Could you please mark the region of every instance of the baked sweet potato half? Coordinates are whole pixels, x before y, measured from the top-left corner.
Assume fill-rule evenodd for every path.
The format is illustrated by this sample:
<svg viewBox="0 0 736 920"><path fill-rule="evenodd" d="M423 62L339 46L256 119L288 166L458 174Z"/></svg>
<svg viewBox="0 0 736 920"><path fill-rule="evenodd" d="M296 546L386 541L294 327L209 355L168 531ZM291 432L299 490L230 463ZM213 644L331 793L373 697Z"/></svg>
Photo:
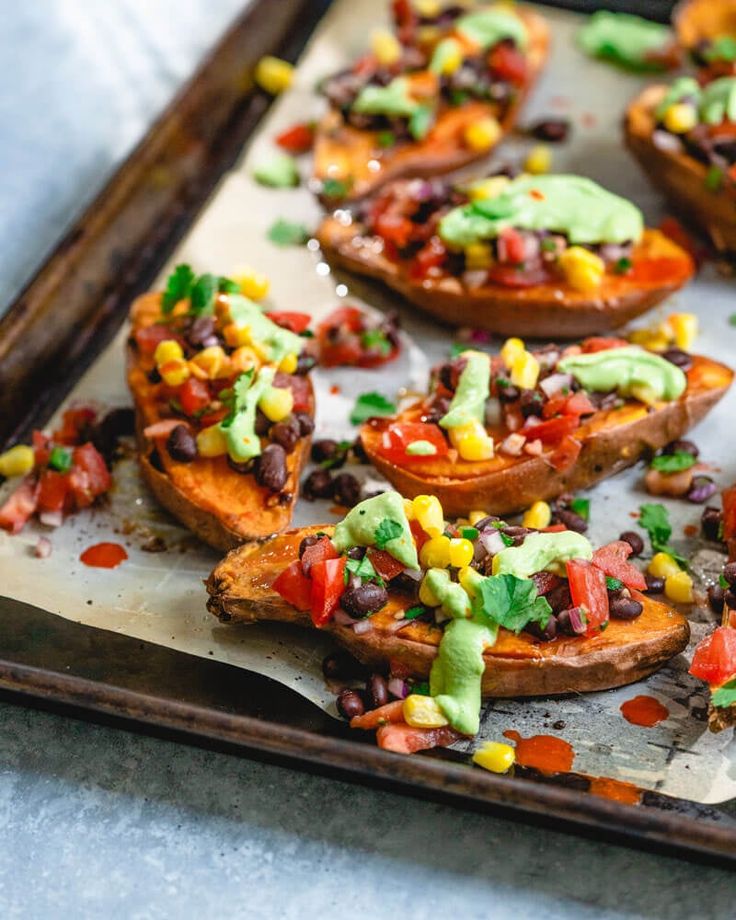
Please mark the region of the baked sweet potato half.
<svg viewBox="0 0 736 920"><path fill-rule="evenodd" d="M216 278L207 303L202 307L202 293L177 297L166 306L166 294L152 293L138 298L131 308L131 332L128 342L128 383L134 399L140 466L144 480L162 505L203 541L218 549L228 549L246 540L263 538L288 527L298 492L300 473L307 458L313 429L314 399L311 384L305 373L311 363L299 354L304 339L270 321L256 305L233 290L218 293ZM257 336L241 328L251 312L263 318ZM199 300L195 313L191 297ZM241 314L234 314L236 301Z"/></svg>
<svg viewBox="0 0 736 920"><path fill-rule="evenodd" d="M644 678L686 647L690 629L682 614L653 599L633 591L632 596L643 608L634 620L610 620L606 629L590 637L561 635L547 642L524 631L517 635L502 627L494 646L483 652L482 696L487 697L524 697L596 691L627 684ZM309 611L299 611L272 589L276 577L297 559L301 540L317 531L332 534L332 526L289 531L261 544L246 544L231 552L214 570L207 581L209 611L226 623L278 621L314 629ZM426 618L412 620L396 619L400 612L410 609L416 601L391 589L385 606L370 616L370 631L357 633L352 623L341 625L332 618L323 628L355 657L376 670L399 662L414 678L427 679L443 633L442 628Z"/></svg>
<svg viewBox="0 0 736 920"><path fill-rule="evenodd" d="M655 85L646 88L629 106L625 119L625 139L627 145L651 180L682 213L683 217L703 230L718 250L726 253L736 251L736 186L731 172L736 159L736 120L720 117L715 110L708 122L701 118L707 113L702 100L723 87L722 80L736 87L736 78L722 78L701 91L693 79L683 78L671 86Z"/></svg>
<svg viewBox="0 0 736 920"><path fill-rule="evenodd" d="M602 333L617 328L659 303L691 278L695 267L689 254L659 231L645 228L637 208L586 179L574 176L521 177L512 181L498 175L460 189L438 181L406 180L393 183L351 215L343 210L325 218L316 235L329 261L353 272L378 279L444 324L486 329L501 335L571 338ZM592 213L592 221L578 222L579 216Z"/></svg>
<svg viewBox="0 0 736 920"><path fill-rule="evenodd" d="M314 188L326 203L356 200L372 192L390 180L402 176L432 176L450 172L486 156L515 123L519 110L546 61L549 41L547 25L539 15L522 7L515 11L494 6L461 15L441 13L436 24L426 19L421 22L409 11L412 21L397 23L401 41L361 58L351 69L326 80L322 89L331 107L317 126L314 149Z"/></svg>
<svg viewBox="0 0 736 920"><path fill-rule="evenodd" d="M673 14L673 21L679 44L689 52L694 62L700 69L699 76L703 82L726 75L731 75L735 72L736 60L736 4L731 0L683 0L677 6Z"/></svg>
<svg viewBox="0 0 736 920"><path fill-rule="evenodd" d="M712 360L674 350L661 358L619 340L590 339L562 350L553 346L526 359L508 345L493 359L470 352L434 369L429 396L404 410L396 419L372 419L361 428L360 439L369 461L407 498L426 493L437 495L449 515L462 515L480 507L493 514L504 514L587 487L637 462L639 458L681 437L707 413L725 393L733 380L732 370ZM662 362L678 361L681 392L672 398L647 402L633 395L637 388L622 393L610 378L601 382L606 392L593 390L578 381L568 365L582 349L583 362L591 355L616 361L618 355L626 368L627 359ZM463 377L471 363L482 365L485 359L487 370L482 369L485 402L474 407L478 415L468 442L465 429L446 427L455 406L462 408ZM532 368L531 376L523 379L524 362ZM639 396L650 401L651 394L639 391Z"/></svg>

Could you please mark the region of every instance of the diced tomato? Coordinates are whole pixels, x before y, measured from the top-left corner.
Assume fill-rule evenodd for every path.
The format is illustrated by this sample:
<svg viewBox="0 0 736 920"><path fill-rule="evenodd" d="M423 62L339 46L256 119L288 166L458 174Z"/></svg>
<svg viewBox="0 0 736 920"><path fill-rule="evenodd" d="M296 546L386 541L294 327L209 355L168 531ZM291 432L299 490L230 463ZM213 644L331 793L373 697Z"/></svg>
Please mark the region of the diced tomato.
<svg viewBox="0 0 736 920"><path fill-rule="evenodd" d="M700 642L695 651L690 669L691 674L707 682L712 686L719 686L736 675L736 630L728 627L717 627L713 633Z"/></svg>
<svg viewBox="0 0 736 920"><path fill-rule="evenodd" d="M52 446L51 438L42 431L34 430L32 436L35 465L38 467L45 466L48 462Z"/></svg>
<svg viewBox="0 0 736 920"><path fill-rule="evenodd" d="M580 391L570 395L566 401L563 414L570 415L578 417L594 413L596 409L585 392Z"/></svg>
<svg viewBox="0 0 736 920"><path fill-rule="evenodd" d="M391 554L383 550L371 548L368 551L368 555L373 566L379 576L386 581L390 581L404 570L404 565L393 557Z"/></svg>
<svg viewBox="0 0 736 920"><path fill-rule="evenodd" d="M204 382L192 376L188 378L180 388L178 394L179 402L185 414L190 417L202 412L211 402L211 399L208 387Z"/></svg>
<svg viewBox="0 0 736 920"><path fill-rule="evenodd" d="M430 538L428 534L423 530L421 526L415 519L410 522L410 527L416 546L418 553L421 548Z"/></svg>
<svg viewBox="0 0 736 920"><path fill-rule="evenodd" d="M339 604L340 600L345 588L344 581L344 575L346 564L346 557L342 556L334 559L328 559L314 564L310 571L312 584L311 601L311 614L314 625L320 627L326 625L332 617Z"/></svg>
<svg viewBox="0 0 736 920"><path fill-rule="evenodd" d="M413 278L420 280L427 277L431 269L442 266L445 262L447 257L447 249L438 236L432 236L422 248L417 252L412 261L410 268L410 273Z"/></svg>
<svg viewBox="0 0 736 920"><path fill-rule="evenodd" d="M529 441L540 439L545 444L549 444L559 442L567 436L572 434L578 426L578 419L574 416L559 416L539 423L523 427L522 432Z"/></svg>
<svg viewBox="0 0 736 920"><path fill-rule="evenodd" d="M574 605L584 608L587 619L587 636L594 635L602 625L608 621L609 615L609 606L606 580L603 571L586 560L575 559L566 562L566 568L571 596Z"/></svg>
<svg viewBox="0 0 736 920"><path fill-rule="evenodd" d="M610 543L595 550L593 556L592 563L608 576L620 580L629 588L640 590L646 590L646 581L639 569L627 560L632 551L632 547L625 541L619 540Z"/></svg>
<svg viewBox="0 0 736 920"><path fill-rule="evenodd" d="M46 469L41 473L37 506L39 511L59 512L64 510L70 486L68 474L59 472L51 469Z"/></svg>
<svg viewBox="0 0 736 920"><path fill-rule="evenodd" d="M352 68L352 72L358 75L373 73L376 69L377 65L377 61L375 55L367 53L356 59Z"/></svg>
<svg viewBox="0 0 736 920"><path fill-rule="evenodd" d="M72 468L68 474L70 490L77 508L83 508L92 504L96 498L108 491L112 483L111 477L103 458L94 446L90 442L74 448Z"/></svg>
<svg viewBox="0 0 736 920"><path fill-rule="evenodd" d="M350 721L350 728L366 730L372 730L376 729L382 725L394 723L400 723L404 722L403 710L403 700L395 700L373 710L367 712L362 715L353 717Z"/></svg>
<svg viewBox="0 0 736 920"><path fill-rule="evenodd" d="M582 449L582 444L579 440L572 436L565 436L552 453L547 459L551 466L560 472L569 469L576 463Z"/></svg>
<svg viewBox="0 0 736 920"><path fill-rule="evenodd" d="M406 217L402 215L387 211L379 215L375 221L375 232L385 240L393 244L400 249L406 248L411 239L414 226L413 222Z"/></svg>
<svg viewBox="0 0 736 920"><path fill-rule="evenodd" d="M523 263L525 259L526 249L524 238L519 231L511 227L506 227L500 231L498 240L499 252L499 261L516 265Z"/></svg>
<svg viewBox="0 0 736 920"><path fill-rule="evenodd" d="M405 723L383 725L378 728L376 738L378 746L382 749L402 754L409 754L437 747L445 747L464 737L448 726L437 728L418 728L412 727Z"/></svg>
<svg viewBox="0 0 736 920"><path fill-rule="evenodd" d="M549 275L545 269L534 269L527 271L512 265L496 264L489 269L488 278L493 283L512 288L526 288L542 284L549 280Z"/></svg>
<svg viewBox="0 0 736 920"><path fill-rule="evenodd" d="M597 337L593 336L586 339L580 344L584 353L593 353L614 348L624 347L630 344L627 340L613 337Z"/></svg>
<svg viewBox="0 0 736 920"><path fill-rule="evenodd" d="M382 456L394 463L401 465L415 461L439 458L447 456L449 448L444 436L438 426L432 423L416 422L397 422L389 425L383 432L378 452ZM407 454L406 449L409 444L420 440L429 442L435 447L436 453L429 455L413 455Z"/></svg>
<svg viewBox="0 0 736 920"><path fill-rule="evenodd" d="M302 571L307 575L309 574L312 566L317 563L330 559L335 559L339 555L334 545L328 536L323 536L315 543L305 548L301 558Z"/></svg>
<svg viewBox="0 0 736 920"><path fill-rule="evenodd" d="M351 367L359 365L363 351L360 341L356 335L335 343L325 344L320 350L320 365L325 368L340 367Z"/></svg>
<svg viewBox="0 0 736 920"><path fill-rule="evenodd" d="M36 510L37 506L39 487L38 481L32 474L24 478L0 508L0 527L14 534L19 533Z"/></svg>
<svg viewBox="0 0 736 920"><path fill-rule="evenodd" d="M729 552L729 560L732 561L736 558L736 486L732 486L722 491L723 523L723 539L727 543Z"/></svg>
<svg viewBox="0 0 736 920"><path fill-rule="evenodd" d="M133 336L142 354L149 355L153 355L159 343L165 340L175 338L169 326L165 324L153 324L148 326L137 328Z"/></svg>
<svg viewBox="0 0 736 920"><path fill-rule="evenodd" d="M560 391L551 396L544 404L542 410L542 415L545 419L552 418L557 415L562 414L567 402L568 397Z"/></svg>
<svg viewBox="0 0 736 920"><path fill-rule="evenodd" d="M297 375L291 375L288 380L288 385L292 392L293 400L293 412L310 412L312 408L312 391L310 383L306 377Z"/></svg>
<svg viewBox="0 0 736 920"><path fill-rule="evenodd" d="M294 333L299 334L305 331L311 322L311 317L309 314L295 311L271 311L265 314L270 320L280 327L288 329Z"/></svg>
<svg viewBox="0 0 736 920"><path fill-rule="evenodd" d="M312 581L304 575L300 561L296 560L280 573L273 583L272 588L287 602L300 611L309 611L311 606Z"/></svg>
<svg viewBox="0 0 736 920"><path fill-rule="evenodd" d="M297 123L279 134L275 139L276 144L284 150L292 154L297 155L308 152L312 148L314 141L315 131L313 123L308 122L306 123Z"/></svg>
<svg viewBox="0 0 736 920"><path fill-rule="evenodd" d="M489 67L496 76L516 86L521 86L525 84L527 77L527 62L524 54L511 44L503 42L494 47L490 53L488 59Z"/></svg>
<svg viewBox="0 0 736 920"><path fill-rule="evenodd" d="M88 430L95 420L97 412L90 407L78 407L64 411L60 428L53 432L52 440L57 443L67 445L73 445L78 444L83 436L87 436Z"/></svg>
<svg viewBox="0 0 736 920"><path fill-rule="evenodd" d="M568 529L565 525L561 523L556 523L542 529L542 532L549 533L561 532Z"/></svg>
<svg viewBox="0 0 736 920"><path fill-rule="evenodd" d="M209 427L217 423L227 416L228 411L226 407L222 407L199 417L198 422L202 429Z"/></svg>

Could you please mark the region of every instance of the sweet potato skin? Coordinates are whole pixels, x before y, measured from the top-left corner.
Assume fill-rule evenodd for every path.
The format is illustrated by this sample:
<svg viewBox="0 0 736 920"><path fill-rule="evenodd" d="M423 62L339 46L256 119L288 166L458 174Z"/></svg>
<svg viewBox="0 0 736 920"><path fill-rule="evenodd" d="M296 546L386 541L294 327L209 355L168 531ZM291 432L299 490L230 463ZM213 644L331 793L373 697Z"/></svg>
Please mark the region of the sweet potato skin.
<svg viewBox="0 0 736 920"><path fill-rule="evenodd" d="M172 460L165 448L166 438L148 439L143 432L147 426L161 420L146 373L137 350L129 344L127 350L127 376L136 411L136 436L142 477L159 503L198 537L216 549L225 551L247 540L262 539L287 528L291 521L299 487L300 474L309 456L311 438L301 438L295 450L287 456L288 479L285 490L291 497L282 504L275 501L271 493L259 486L252 475L238 473L229 466L225 457L199 458L188 464ZM133 327L151 324L159 313L159 295L146 294L137 300L130 311ZM311 412L315 411L313 395Z"/></svg>
<svg viewBox="0 0 736 920"><path fill-rule="evenodd" d="M661 150L653 144L652 137L655 126L653 111L664 95L666 88L663 84L647 87L631 104L626 114L624 128L626 144L654 184L681 210L685 218L701 228L710 238L717 249L723 252L736 252L736 190L730 183L714 192L706 187L707 166L686 153Z"/></svg>
<svg viewBox="0 0 736 920"><path fill-rule="evenodd" d="M658 231L647 229L634 254L635 259L651 259L667 265L667 270L652 278L607 275L597 295L582 294L563 282L513 289L496 283L469 290L456 277L448 276L420 281L411 277L404 265L386 258L372 237L362 238L359 229L334 217L327 217L318 228L317 237L328 260L338 267L377 279L444 324L486 329L498 335L542 338L569 339L606 333L625 324L653 307L686 283L694 272L694 263L687 253Z"/></svg>
<svg viewBox="0 0 736 920"><path fill-rule="evenodd" d="M406 176L429 177L451 172L487 156L488 151L476 152L463 145L460 139L464 127L480 118L497 115L495 104L477 101L445 112L423 141L401 146L395 151L386 151L377 159L376 132L359 130L345 123L340 112L331 108L317 127L314 154L314 179L320 182L330 178L341 180L350 175L353 180L350 190L343 198L329 197L329 203L355 201L375 191L390 180ZM546 61L549 45L549 32L545 19L530 10L521 8L517 12L524 21L530 36L528 53L529 80L501 121L503 136L513 128L518 114ZM379 163L379 169L367 165Z"/></svg>
<svg viewBox="0 0 736 920"><path fill-rule="evenodd" d="M546 696L606 689L630 683L646 677L687 646L689 635L688 621L678 612L645 596L636 595L644 605L644 612L636 621L611 621L605 632L593 638L561 638L545 644L523 633L517 637L503 629L495 646L485 652L486 669L481 683L484 697L511 697ZM298 554L298 544L305 535L319 530L330 533L332 527L324 526L289 531L262 544L246 544L231 552L213 571L207 582L209 612L226 622L282 621L313 629L308 613L300 613L280 598L270 587L274 579ZM386 608L371 618L372 631L359 636L348 626L329 624L325 629L357 658L373 668L388 664L389 659L404 664L417 678L427 678L441 635L440 629L415 621L396 633L394 613L406 606L406 599L392 598Z"/></svg>
<svg viewBox="0 0 736 920"><path fill-rule="evenodd" d="M557 470L547 461L552 449L537 457L505 458L499 454L493 460L480 463L462 461L432 460L414 462L411 467L400 467L378 453L382 430L388 422L379 419L368 423L361 428L361 442L370 461L405 497L412 498L420 494L433 494L438 497L448 518L466 515L472 510L482 508L488 513L502 515L527 508L536 500L549 500L565 492L583 489L633 464L644 454L656 450L681 437L704 416L726 392L733 379L733 372L724 365L696 356L688 376L688 389L679 400L662 404L650 413L640 404L628 403L620 409L598 413L582 426L578 437L582 444L580 455L572 468L562 471Z"/></svg>

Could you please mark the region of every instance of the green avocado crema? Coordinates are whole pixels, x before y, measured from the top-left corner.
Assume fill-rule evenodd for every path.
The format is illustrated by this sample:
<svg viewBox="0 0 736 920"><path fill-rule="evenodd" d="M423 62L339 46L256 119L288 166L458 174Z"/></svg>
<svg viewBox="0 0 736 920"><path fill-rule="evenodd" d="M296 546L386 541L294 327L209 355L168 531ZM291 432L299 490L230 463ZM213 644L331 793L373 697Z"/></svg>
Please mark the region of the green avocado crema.
<svg viewBox="0 0 736 920"><path fill-rule="evenodd" d="M669 401L679 398L687 387L687 378L680 368L658 355L633 345L586 354L575 355L564 358L558 363L558 369L564 373L570 373L583 388L595 392L607 392L616 389L621 396L637 398L647 403L659 401Z"/></svg>
<svg viewBox="0 0 736 920"><path fill-rule="evenodd" d="M484 50L493 46L504 40L511 39L519 48L524 49L528 42L528 34L524 22L512 12L501 9L489 9L469 13L459 18L455 25L455 30L463 36Z"/></svg>
<svg viewBox="0 0 736 920"><path fill-rule="evenodd" d="M422 105L409 94L409 81L404 77L396 77L387 86L368 85L363 88L352 105L352 111L368 115L382 115L398 117L412 117Z"/></svg>
<svg viewBox="0 0 736 920"><path fill-rule="evenodd" d="M379 546L408 568L419 569L417 553L410 527L404 508L403 498L396 492L388 491L358 503L336 526L332 540L338 552L343 553L356 546ZM401 530L398 535L390 539L377 543L377 538L386 522L393 522L393 526L399 525Z"/></svg>
<svg viewBox="0 0 736 920"><path fill-rule="evenodd" d="M274 367L265 366L255 375L243 374L234 385L235 396L234 413L231 418L220 423L220 429L224 433L230 457L236 462L244 462L261 454L260 438L255 431L255 418L257 405L262 396L271 388L275 374Z"/></svg>
<svg viewBox="0 0 736 920"><path fill-rule="evenodd" d="M718 124L725 120L736 121L736 77L723 77L712 82L703 89L699 107L699 115L702 122L713 125Z"/></svg>
<svg viewBox="0 0 736 920"><path fill-rule="evenodd" d="M485 404L490 392L490 356L481 352L469 351L464 353L467 363L460 376L456 390L447 413L440 421L440 425L445 428L459 427L474 421L483 423L485 415Z"/></svg>
<svg viewBox="0 0 736 920"><path fill-rule="evenodd" d="M300 354L306 343L304 338L292 332L277 325L266 316L258 304L239 294L231 294L228 299L230 316L233 323L240 328L248 327L253 341L266 348L268 353L267 357L268 361L277 364L288 354Z"/></svg>
<svg viewBox="0 0 736 920"><path fill-rule="evenodd" d="M493 575L510 574L519 578L530 578L533 574L543 571L549 571L564 574L564 564L573 559L592 560L593 551L590 542L582 535L573 531L562 531L550 533L530 533L520 546L508 547L498 553L493 559Z"/></svg>
<svg viewBox="0 0 736 920"><path fill-rule="evenodd" d="M672 41L672 35L668 27L633 15L603 11L599 11L592 15L579 32L577 38L578 43L582 50L590 56L607 59L634 70L649 69L664 69L656 60L652 60L651 55L665 50Z"/></svg>
<svg viewBox="0 0 736 920"><path fill-rule="evenodd" d="M504 229L511 228L534 231L550 231L565 234L571 244L591 244L636 242L641 238L644 226L641 212L634 204L608 191L590 179L573 175L521 176L508 183L497 196L472 202L451 210L440 222L439 235L450 248L464 248L475 243L496 238Z"/></svg>

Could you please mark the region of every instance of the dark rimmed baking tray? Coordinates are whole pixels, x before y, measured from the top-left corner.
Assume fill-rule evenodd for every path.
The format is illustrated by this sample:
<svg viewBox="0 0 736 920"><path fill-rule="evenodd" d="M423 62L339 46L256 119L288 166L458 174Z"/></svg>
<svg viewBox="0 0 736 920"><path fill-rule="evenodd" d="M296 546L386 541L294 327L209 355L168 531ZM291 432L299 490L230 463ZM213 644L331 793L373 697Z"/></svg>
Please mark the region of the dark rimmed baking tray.
<svg viewBox="0 0 736 920"><path fill-rule="evenodd" d="M736 810L730 805L712 808L645 791L640 806L629 806L587 794L589 780L578 774L550 777L519 768L513 776L497 777L469 767L464 756L447 750L408 758L383 752L287 688L260 675L106 631L72 623L31 606L0 597L0 693L7 699L57 708L74 715L114 721L134 730L172 733L186 741L285 762L305 768L485 810L646 848L670 851L731 865L736 864ZM268 100L253 89L249 75L257 58L267 51L296 56L327 5L327 0L257 0L231 28L113 179L73 228L0 323L0 441L8 443L44 421L120 325L130 300L148 285L266 109Z"/></svg>

